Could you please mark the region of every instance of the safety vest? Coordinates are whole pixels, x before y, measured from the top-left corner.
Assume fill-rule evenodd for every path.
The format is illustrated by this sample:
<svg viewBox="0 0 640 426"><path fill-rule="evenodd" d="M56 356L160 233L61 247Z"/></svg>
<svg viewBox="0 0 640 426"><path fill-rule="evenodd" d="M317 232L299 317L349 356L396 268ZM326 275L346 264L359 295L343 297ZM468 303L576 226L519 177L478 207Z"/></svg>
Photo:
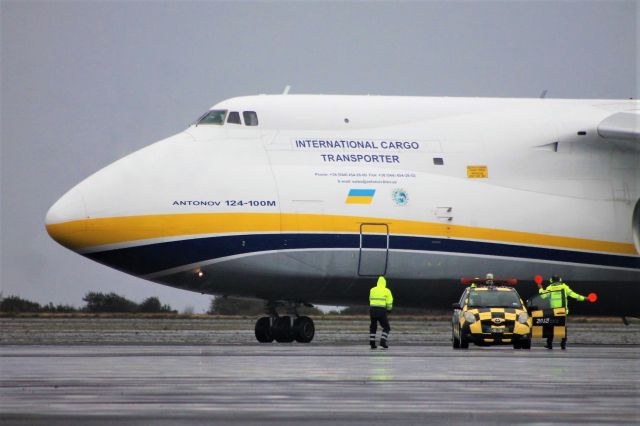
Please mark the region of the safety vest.
<svg viewBox="0 0 640 426"><path fill-rule="evenodd" d="M554 283L547 286L546 289L540 289L539 292L540 294L549 293L551 298L550 303L550 308L556 308L564 306L568 315L569 312L567 295L579 301L584 301L585 297L571 290L567 284L562 282L557 282L559 283Z"/></svg>
<svg viewBox="0 0 640 426"><path fill-rule="evenodd" d="M386 286L386 280L384 277L380 276L375 287L371 288L370 293L369 299L371 307L385 307L388 311L392 309L393 302L393 298L390 290Z"/></svg>

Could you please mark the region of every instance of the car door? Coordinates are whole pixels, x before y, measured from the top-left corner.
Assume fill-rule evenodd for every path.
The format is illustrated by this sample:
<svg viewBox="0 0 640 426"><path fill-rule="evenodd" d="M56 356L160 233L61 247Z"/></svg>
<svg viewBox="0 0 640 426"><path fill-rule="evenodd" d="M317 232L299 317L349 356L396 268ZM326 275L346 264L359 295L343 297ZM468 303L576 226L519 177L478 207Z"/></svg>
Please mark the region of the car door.
<svg viewBox="0 0 640 426"><path fill-rule="evenodd" d="M469 290L466 289L457 303L453 303L452 306L454 309L452 317L452 326L454 331L454 335L459 338L460 334L460 316L464 307L466 298Z"/></svg>
<svg viewBox="0 0 640 426"><path fill-rule="evenodd" d="M562 291L554 291L539 294L527 300L526 304L529 314L532 318L532 338L545 339L550 338L561 339L566 336L566 302Z"/></svg>

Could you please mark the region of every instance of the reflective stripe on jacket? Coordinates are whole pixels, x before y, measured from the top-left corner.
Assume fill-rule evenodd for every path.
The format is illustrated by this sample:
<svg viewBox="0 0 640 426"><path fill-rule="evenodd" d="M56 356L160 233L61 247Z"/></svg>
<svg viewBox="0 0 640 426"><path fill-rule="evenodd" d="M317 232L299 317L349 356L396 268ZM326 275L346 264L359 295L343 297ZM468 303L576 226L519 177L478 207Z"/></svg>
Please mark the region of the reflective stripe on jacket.
<svg viewBox="0 0 640 426"><path fill-rule="evenodd" d="M371 288L370 293L369 299L371 307L385 307L388 311L392 309L393 302L393 298L391 292L386 286L386 280L384 277L380 276L375 287Z"/></svg>

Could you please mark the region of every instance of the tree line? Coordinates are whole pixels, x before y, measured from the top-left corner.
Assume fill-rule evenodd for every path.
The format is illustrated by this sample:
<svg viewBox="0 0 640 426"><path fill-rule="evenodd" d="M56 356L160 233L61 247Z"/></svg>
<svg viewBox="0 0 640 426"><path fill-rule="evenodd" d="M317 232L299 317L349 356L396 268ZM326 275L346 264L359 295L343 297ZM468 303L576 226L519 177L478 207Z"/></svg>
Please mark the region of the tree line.
<svg viewBox="0 0 640 426"><path fill-rule="evenodd" d="M0 293L0 312L7 313L73 313L77 312L96 313L178 313L170 305L161 303L157 297L149 297L139 304L116 293L87 292L83 298L85 305L79 308L66 304L57 304L49 303L44 305L15 296L3 297ZM258 316L263 315L268 312L266 301L231 297L214 297L206 314L215 315L235 315ZM331 315L368 315L368 306L353 306L327 312ZM425 314L424 310L396 307L393 313L401 315L416 315ZM326 314L317 308L304 306L297 309L299 315L321 315ZM192 313L187 310L186 308L184 313Z"/></svg>
<svg viewBox="0 0 640 426"><path fill-rule="evenodd" d="M0 312L13 313L71 313L76 312L99 313L177 313L169 305L161 303L157 297L149 297L139 304L115 293L88 292L83 298L85 305L79 308L66 304L59 304L55 305L51 302L45 305L15 296L2 297L0 294Z"/></svg>

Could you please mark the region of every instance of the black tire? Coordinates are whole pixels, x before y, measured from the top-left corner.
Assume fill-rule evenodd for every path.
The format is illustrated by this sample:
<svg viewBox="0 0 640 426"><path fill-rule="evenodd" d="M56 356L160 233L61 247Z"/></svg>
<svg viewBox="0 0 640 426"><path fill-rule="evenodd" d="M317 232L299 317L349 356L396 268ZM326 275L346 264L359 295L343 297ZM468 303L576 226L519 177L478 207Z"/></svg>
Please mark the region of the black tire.
<svg viewBox="0 0 640 426"><path fill-rule="evenodd" d="M453 348L456 349L460 349L460 340L457 338L456 338L454 333L452 329L452 334Z"/></svg>
<svg viewBox="0 0 640 426"><path fill-rule="evenodd" d="M469 341L467 337L461 332L460 335L460 348L463 349L468 349L469 345Z"/></svg>
<svg viewBox="0 0 640 426"><path fill-rule="evenodd" d="M531 348L531 338L527 338L526 340L522 341L521 346L522 349L530 350Z"/></svg>
<svg viewBox="0 0 640 426"><path fill-rule="evenodd" d="M269 343L273 342L274 338L271 330L270 317L262 317L256 322L255 329L255 335L257 340L261 343Z"/></svg>
<svg viewBox="0 0 640 426"><path fill-rule="evenodd" d="M289 316L283 316L275 319L272 326L271 330L274 338L278 343L288 343L294 341L294 335L293 330L291 326L291 320Z"/></svg>
<svg viewBox="0 0 640 426"><path fill-rule="evenodd" d="M514 340L513 344L513 348L517 350L522 349L522 341L518 340Z"/></svg>
<svg viewBox="0 0 640 426"><path fill-rule="evenodd" d="M308 343L312 341L314 337L315 333L315 327L314 323L312 319L306 316L301 316L295 320L294 325L294 336L296 341L300 343Z"/></svg>

